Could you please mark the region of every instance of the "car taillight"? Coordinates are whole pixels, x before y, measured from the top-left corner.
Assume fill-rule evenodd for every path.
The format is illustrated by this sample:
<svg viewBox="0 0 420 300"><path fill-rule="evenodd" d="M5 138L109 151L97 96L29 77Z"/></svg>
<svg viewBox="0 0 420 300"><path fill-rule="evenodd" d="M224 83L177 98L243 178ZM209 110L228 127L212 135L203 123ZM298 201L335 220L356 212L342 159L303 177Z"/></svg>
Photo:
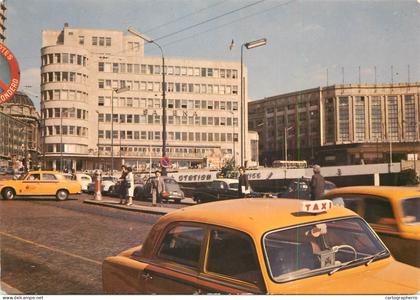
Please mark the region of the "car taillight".
<svg viewBox="0 0 420 300"><path fill-rule="evenodd" d="M170 196L170 193L165 191L163 192L162 193L162 197L166 198Z"/></svg>

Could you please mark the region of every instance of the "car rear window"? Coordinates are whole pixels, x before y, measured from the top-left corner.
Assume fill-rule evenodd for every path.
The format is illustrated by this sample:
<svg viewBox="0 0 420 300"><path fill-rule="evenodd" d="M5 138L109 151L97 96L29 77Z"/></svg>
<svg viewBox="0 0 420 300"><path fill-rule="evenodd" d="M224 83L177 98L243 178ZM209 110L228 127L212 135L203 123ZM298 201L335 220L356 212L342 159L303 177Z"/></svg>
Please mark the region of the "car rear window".
<svg viewBox="0 0 420 300"><path fill-rule="evenodd" d="M403 212L403 222L409 224L417 223L420 222L420 197L416 197L414 198L410 198L403 200L402 204Z"/></svg>

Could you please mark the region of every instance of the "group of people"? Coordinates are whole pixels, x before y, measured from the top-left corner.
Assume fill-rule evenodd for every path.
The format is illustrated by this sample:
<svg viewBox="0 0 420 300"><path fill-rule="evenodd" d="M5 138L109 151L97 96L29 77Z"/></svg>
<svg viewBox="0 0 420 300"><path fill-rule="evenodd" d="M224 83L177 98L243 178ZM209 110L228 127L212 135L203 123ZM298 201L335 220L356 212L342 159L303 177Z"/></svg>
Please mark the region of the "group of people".
<svg viewBox="0 0 420 300"><path fill-rule="evenodd" d="M126 205L129 206L133 204L134 188L134 177L132 168L124 165L123 164L121 168L122 172L121 175L118 181L119 181L119 186L120 204Z"/></svg>

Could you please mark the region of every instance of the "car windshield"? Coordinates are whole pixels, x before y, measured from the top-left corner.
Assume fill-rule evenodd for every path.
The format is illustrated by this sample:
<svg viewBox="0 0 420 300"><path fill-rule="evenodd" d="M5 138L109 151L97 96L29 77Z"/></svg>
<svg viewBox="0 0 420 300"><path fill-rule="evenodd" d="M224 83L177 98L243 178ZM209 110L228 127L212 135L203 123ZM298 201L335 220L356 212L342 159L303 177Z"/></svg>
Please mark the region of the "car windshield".
<svg viewBox="0 0 420 300"><path fill-rule="evenodd" d="M416 197L414 198L410 198L403 200L402 204L403 212L403 222L408 224L412 224L420 222L420 197Z"/></svg>
<svg viewBox="0 0 420 300"><path fill-rule="evenodd" d="M349 267L388 255L390 255L381 242L363 220L359 218L345 218L347 219L332 220L286 229L281 229L267 233L263 238L263 244L268 264L269 273L275 282L283 282L305 277L317 275L323 273L333 273L340 268ZM380 255L374 256L379 253Z"/></svg>

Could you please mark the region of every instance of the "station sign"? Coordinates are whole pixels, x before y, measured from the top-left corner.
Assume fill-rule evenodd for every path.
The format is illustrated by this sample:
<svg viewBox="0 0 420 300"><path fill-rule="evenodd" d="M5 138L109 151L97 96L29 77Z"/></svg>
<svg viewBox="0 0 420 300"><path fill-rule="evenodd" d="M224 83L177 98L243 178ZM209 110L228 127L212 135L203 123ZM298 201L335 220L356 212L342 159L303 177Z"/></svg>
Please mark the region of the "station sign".
<svg viewBox="0 0 420 300"><path fill-rule="evenodd" d="M0 104L8 102L12 99L18 89L20 82L20 72L18 63L15 56L13 54L3 43L0 43Z"/></svg>

